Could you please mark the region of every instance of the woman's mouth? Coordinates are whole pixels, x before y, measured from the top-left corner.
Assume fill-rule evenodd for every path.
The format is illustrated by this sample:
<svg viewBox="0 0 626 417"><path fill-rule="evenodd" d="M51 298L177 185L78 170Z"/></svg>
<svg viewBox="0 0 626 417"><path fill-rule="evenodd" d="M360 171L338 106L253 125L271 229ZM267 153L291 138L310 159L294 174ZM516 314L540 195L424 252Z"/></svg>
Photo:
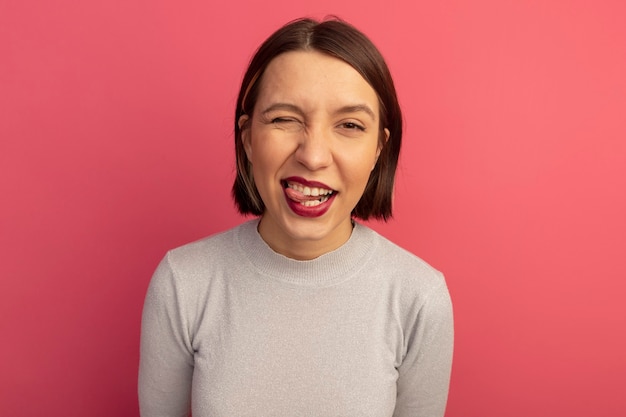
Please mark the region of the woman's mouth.
<svg viewBox="0 0 626 417"><path fill-rule="evenodd" d="M317 217L323 215L328 209L337 192L324 184L305 180L302 178L292 177L283 181L282 183L287 202L290 207L296 214L306 217Z"/></svg>
<svg viewBox="0 0 626 417"><path fill-rule="evenodd" d="M313 187L305 186L301 184L293 182L286 182L285 185L287 196L305 206L310 207L318 205L327 201L333 193L332 189L317 187Z"/></svg>

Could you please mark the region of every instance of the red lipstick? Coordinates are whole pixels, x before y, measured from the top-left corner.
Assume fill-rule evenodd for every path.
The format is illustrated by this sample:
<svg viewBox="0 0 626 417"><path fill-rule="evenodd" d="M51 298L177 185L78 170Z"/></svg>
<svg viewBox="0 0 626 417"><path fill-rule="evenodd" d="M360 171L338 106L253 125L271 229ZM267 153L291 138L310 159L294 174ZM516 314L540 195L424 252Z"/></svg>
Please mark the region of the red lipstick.
<svg viewBox="0 0 626 417"><path fill-rule="evenodd" d="M291 210L298 216L313 218L322 216L328 211L337 194L337 192L327 185L323 183L315 181L310 181L303 178L294 176L283 180L283 188L286 201ZM328 193L315 196L303 194L301 189L299 190L290 188L288 183L295 183L302 187L314 188L318 188L329 191Z"/></svg>
<svg viewBox="0 0 626 417"><path fill-rule="evenodd" d="M304 186L322 188L330 190L332 190L332 188L325 184L320 182L314 181L310 181L303 178L301 177L293 176L287 178L283 180L285 183L290 182L295 182L303 185Z"/></svg>

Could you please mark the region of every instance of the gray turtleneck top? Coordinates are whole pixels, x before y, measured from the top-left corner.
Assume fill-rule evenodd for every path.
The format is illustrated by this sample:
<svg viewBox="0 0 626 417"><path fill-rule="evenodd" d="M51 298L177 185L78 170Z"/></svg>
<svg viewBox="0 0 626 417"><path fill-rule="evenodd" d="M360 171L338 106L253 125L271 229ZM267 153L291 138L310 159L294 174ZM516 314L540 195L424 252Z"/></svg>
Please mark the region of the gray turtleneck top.
<svg viewBox="0 0 626 417"><path fill-rule="evenodd" d="M443 276L422 260L392 243L370 229L357 223L349 240L336 250L309 261L297 261L275 253L257 233L258 220L252 220L228 231L184 246L169 252L158 267L149 286L143 311L139 379L139 398L142 417L188 416L191 410L194 417L310 417L442 417L444 413L448 390L452 357L453 327L451 302Z"/></svg>

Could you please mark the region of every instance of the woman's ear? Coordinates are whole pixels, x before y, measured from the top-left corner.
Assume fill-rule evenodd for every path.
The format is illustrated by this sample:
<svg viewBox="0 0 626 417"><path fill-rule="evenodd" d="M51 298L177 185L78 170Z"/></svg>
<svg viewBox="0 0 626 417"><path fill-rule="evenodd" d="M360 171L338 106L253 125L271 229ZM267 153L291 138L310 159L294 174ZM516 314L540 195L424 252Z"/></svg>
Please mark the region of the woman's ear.
<svg viewBox="0 0 626 417"><path fill-rule="evenodd" d="M372 169L373 170L377 162L382 149L390 138L390 131L386 128L384 128L384 137L382 142L380 142L376 152L376 156Z"/></svg>
<svg viewBox="0 0 626 417"><path fill-rule="evenodd" d="M379 148L382 149L382 147L386 144L390 137L390 131L386 128L384 128L384 134L385 136L383 142ZM380 150L379 151L380 153Z"/></svg>
<svg viewBox="0 0 626 417"><path fill-rule="evenodd" d="M251 148L250 133L250 125L249 127L250 120L249 116L244 114L240 116L238 120L238 124L241 136L242 143L248 159L250 162L252 152Z"/></svg>

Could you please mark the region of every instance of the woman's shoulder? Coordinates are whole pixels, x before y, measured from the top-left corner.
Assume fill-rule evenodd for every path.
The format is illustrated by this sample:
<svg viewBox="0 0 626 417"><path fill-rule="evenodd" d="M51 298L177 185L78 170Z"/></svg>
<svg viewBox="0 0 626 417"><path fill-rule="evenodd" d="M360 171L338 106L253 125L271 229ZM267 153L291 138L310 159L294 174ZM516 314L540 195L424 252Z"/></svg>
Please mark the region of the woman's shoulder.
<svg viewBox="0 0 626 417"><path fill-rule="evenodd" d="M203 257L208 253L231 253L240 238L248 235L255 230L258 223L258 219L253 219L226 230L220 231L197 240L172 249L167 253L171 256L176 257L181 257L187 259L199 256Z"/></svg>
<svg viewBox="0 0 626 417"><path fill-rule="evenodd" d="M167 252L163 261L167 263L172 272L186 276L208 271L222 268L236 260L240 251L239 247L236 240L243 230L254 226L254 221L250 221L234 227L205 237L172 249Z"/></svg>
<svg viewBox="0 0 626 417"><path fill-rule="evenodd" d="M422 258L392 241L366 226L360 225L363 235L369 239L376 240L376 254L370 260L368 267L386 277L388 281L402 286L407 289L412 289L422 292L427 292L443 286L445 287L445 279L443 273L430 264Z"/></svg>

